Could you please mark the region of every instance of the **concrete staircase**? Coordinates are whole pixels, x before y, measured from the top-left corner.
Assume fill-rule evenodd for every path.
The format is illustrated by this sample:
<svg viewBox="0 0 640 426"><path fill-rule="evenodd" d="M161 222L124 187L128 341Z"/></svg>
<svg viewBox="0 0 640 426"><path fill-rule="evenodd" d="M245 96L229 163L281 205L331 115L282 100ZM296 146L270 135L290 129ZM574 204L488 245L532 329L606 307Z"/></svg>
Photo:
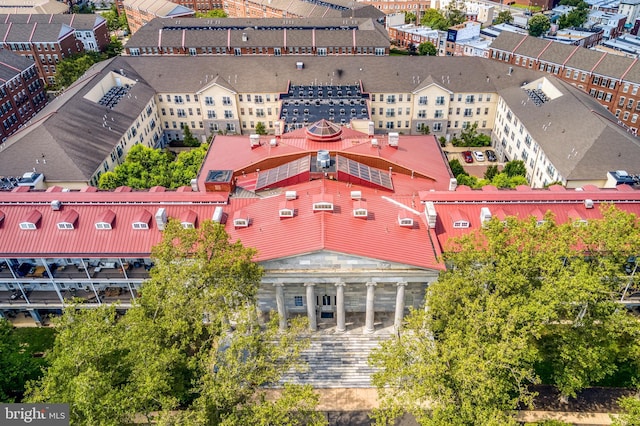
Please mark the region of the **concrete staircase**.
<svg viewBox="0 0 640 426"><path fill-rule="evenodd" d="M286 382L311 385L315 388L367 388L372 387L370 376L375 370L368 365L368 357L372 350L378 346L380 341L389 337L388 333L379 333L368 335L356 332L352 333L319 333L312 335L310 347L302 354L302 361L308 364L307 372L290 372L286 374L280 384Z"/></svg>

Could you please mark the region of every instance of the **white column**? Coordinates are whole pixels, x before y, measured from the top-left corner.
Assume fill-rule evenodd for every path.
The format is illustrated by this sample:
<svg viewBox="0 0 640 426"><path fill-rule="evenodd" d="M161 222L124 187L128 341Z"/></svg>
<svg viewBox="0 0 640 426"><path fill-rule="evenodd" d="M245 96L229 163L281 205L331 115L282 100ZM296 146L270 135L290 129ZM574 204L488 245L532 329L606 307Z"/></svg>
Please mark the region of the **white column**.
<svg viewBox="0 0 640 426"><path fill-rule="evenodd" d="M309 327L311 331L317 331L317 319L315 293L315 283L305 283L306 290L307 308L308 317L309 323Z"/></svg>
<svg viewBox="0 0 640 426"><path fill-rule="evenodd" d="M394 328L396 332L399 331L402 325L404 314L404 309L405 305L404 301L406 282L398 282L397 285L395 312Z"/></svg>
<svg viewBox="0 0 640 426"><path fill-rule="evenodd" d="M367 334L373 333L375 331L374 326L374 313L375 315L374 306L374 298L376 282L366 282L367 289L366 296L366 309L365 324L364 333Z"/></svg>
<svg viewBox="0 0 640 426"><path fill-rule="evenodd" d="M287 327L287 318L285 305L284 294L283 283L273 283L276 290L276 299L277 309L279 317L279 326L280 330L285 330Z"/></svg>
<svg viewBox="0 0 640 426"><path fill-rule="evenodd" d="M337 289L336 304L336 311L337 321L336 332L342 332L346 331L345 315L344 292L345 283L340 281L335 284Z"/></svg>

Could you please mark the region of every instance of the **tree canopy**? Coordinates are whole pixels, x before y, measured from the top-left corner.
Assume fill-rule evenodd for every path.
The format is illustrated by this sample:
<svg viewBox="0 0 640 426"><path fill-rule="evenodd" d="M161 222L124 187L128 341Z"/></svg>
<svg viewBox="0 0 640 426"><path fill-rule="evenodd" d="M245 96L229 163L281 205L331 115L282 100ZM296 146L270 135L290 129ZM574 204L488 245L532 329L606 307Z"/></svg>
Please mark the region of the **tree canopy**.
<svg viewBox="0 0 640 426"><path fill-rule="evenodd" d="M508 10L502 10L504 11L500 11L494 20L493 24L509 23L513 22L513 17L510 11Z"/></svg>
<svg viewBox="0 0 640 426"><path fill-rule="evenodd" d="M445 17L444 13L437 9L429 8L424 12L420 21L422 25L438 30L445 31L451 26L449 20Z"/></svg>
<svg viewBox="0 0 640 426"><path fill-rule="evenodd" d="M484 175L484 179L479 179L478 177L469 175L457 158L449 161L449 165L459 185L463 185L478 189L487 185L491 185L500 188L514 188L520 185L529 185L526 176L526 170L522 161L517 160L506 163L501 173L496 165L492 165L488 167Z"/></svg>
<svg viewBox="0 0 640 426"><path fill-rule="evenodd" d="M531 405L535 391L531 386L542 382L555 385L563 395L572 396L585 387L597 384L616 373L624 364L637 373L640 345L640 323L617 302L628 278L621 271L624 260L640 246L640 222L636 216L608 206L602 206L603 219L589 220L587 226L578 222L557 224L549 212L542 221L534 217L521 220L511 216L504 221L494 218L476 231L454 240L445 249L444 260L448 267L427 290L426 308L411 312L399 337L386 341L372 354L370 362L381 370L372 377L380 395L381 407L376 414L380 424L404 412L411 412L424 425L516 425L511 409Z"/></svg>
<svg viewBox="0 0 640 426"><path fill-rule="evenodd" d="M203 144L196 148L182 152L175 157L171 152L159 149L155 149L139 144L131 148L123 164L116 166L113 171L103 173L100 177L99 184L100 189L114 189L121 186L127 186L137 189L143 189L155 186L162 186L173 189L182 186L190 185L190 181L195 178L204 160L208 148L208 144Z"/></svg>
<svg viewBox="0 0 640 426"><path fill-rule="evenodd" d="M225 18L229 16L221 9L214 9L203 13L204 12L196 12L196 17L199 18Z"/></svg>
<svg viewBox="0 0 640 426"><path fill-rule="evenodd" d="M424 56L437 56L437 50L436 46L432 43L427 41L419 44L417 50L419 55Z"/></svg>
<svg viewBox="0 0 640 426"><path fill-rule="evenodd" d="M581 27L587 20L589 12L589 6L585 1L576 2L575 8L566 14L562 15L558 18L558 25L560 29L571 27Z"/></svg>
<svg viewBox="0 0 640 426"><path fill-rule="evenodd" d="M538 37L547 32L550 28L551 23L549 19L546 15L542 14L537 14L529 19L528 24L528 28L530 36Z"/></svg>
<svg viewBox="0 0 640 426"><path fill-rule="evenodd" d="M279 331L277 314L262 325L257 315L257 293L262 274L261 268L252 261L256 251L231 242L223 227L208 220L203 221L198 228L183 229L178 221L170 220L163 232L163 241L153 248L151 276L129 310L119 314L116 306L102 306L96 309L67 309L57 324L58 333L48 369L42 379L30 387L28 400L32 402L65 402L70 404L71 424L112 425L129 424L136 415L145 415L149 421L164 425L271 425L266 419L278 419L278 424L302 425L302 419L310 425L324 424L321 415L314 410L318 397L307 386L287 385L278 399L268 399L261 386L280 381L283 373L298 365L300 351L307 346L304 321L292 320L288 331Z"/></svg>

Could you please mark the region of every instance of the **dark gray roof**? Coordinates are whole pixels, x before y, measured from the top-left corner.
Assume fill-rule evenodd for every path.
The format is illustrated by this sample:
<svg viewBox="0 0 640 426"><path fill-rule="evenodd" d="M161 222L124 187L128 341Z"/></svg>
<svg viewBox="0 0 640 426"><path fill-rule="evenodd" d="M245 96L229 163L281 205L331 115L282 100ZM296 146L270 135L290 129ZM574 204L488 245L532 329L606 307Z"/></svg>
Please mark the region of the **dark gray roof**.
<svg viewBox="0 0 640 426"><path fill-rule="evenodd" d="M93 174L112 151L120 139L155 93L133 70L127 67L127 77L140 80L129 90L130 96L126 96L111 110L83 97L110 71L119 72L119 66L115 66L114 61L110 60L95 65L78 81L41 111L32 124L22 129L5 142L0 160L0 175L20 175L36 166L39 173L43 172L49 182L70 181L88 182ZM104 115L107 115L107 126L102 125ZM41 160L42 154L46 160L46 165Z"/></svg>
<svg viewBox="0 0 640 426"><path fill-rule="evenodd" d="M355 37L358 46L375 47L388 47L390 44L387 32L382 25L369 18L353 19L336 18L262 19L233 18L217 19L182 18L178 19L166 19L156 18L138 30L127 43L127 47L206 47L210 46L217 47L260 47L311 46L313 37L317 47L332 47L353 46L353 33L352 28L356 28Z"/></svg>
<svg viewBox="0 0 640 426"><path fill-rule="evenodd" d="M547 157L566 180L582 180L605 176L609 170L626 170L632 173L640 173L640 165L637 160L640 156L640 144L636 138L617 125L617 119L604 107L598 103L596 99L553 76L547 74L546 78L563 94L538 106L533 103L522 88L514 86L498 91L515 115L519 117L531 135L539 144Z"/></svg>
<svg viewBox="0 0 640 426"><path fill-rule="evenodd" d="M34 61L20 55L15 54L10 51L4 49L0 49L0 83L3 83L14 77L21 72L27 69L33 65Z"/></svg>

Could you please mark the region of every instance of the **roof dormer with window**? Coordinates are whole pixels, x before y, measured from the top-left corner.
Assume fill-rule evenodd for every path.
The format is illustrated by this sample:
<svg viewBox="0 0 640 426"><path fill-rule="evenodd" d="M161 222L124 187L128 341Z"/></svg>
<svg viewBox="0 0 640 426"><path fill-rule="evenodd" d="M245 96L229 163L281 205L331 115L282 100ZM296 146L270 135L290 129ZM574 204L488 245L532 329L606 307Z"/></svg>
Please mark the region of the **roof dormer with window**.
<svg viewBox="0 0 640 426"><path fill-rule="evenodd" d="M197 223L197 214L192 210L187 210L181 214L180 219L181 226L185 229L191 229L196 227Z"/></svg>
<svg viewBox="0 0 640 426"><path fill-rule="evenodd" d="M39 225L42 218L42 214L36 209L34 209L29 212L25 218L19 225L20 229L25 230L33 230L37 229Z"/></svg>
<svg viewBox="0 0 640 426"><path fill-rule="evenodd" d="M99 230L111 230L116 216L113 211L109 209L99 215L95 223L95 228Z"/></svg>
<svg viewBox="0 0 640 426"><path fill-rule="evenodd" d="M136 230L145 230L149 229L149 224L152 216L151 213L146 210L141 210L143 211L139 212L132 223L132 228Z"/></svg>
<svg viewBox="0 0 640 426"><path fill-rule="evenodd" d="M76 210L70 209L65 211L62 215L60 219L57 223L57 228L63 230L75 229L77 221L79 216Z"/></svg>

